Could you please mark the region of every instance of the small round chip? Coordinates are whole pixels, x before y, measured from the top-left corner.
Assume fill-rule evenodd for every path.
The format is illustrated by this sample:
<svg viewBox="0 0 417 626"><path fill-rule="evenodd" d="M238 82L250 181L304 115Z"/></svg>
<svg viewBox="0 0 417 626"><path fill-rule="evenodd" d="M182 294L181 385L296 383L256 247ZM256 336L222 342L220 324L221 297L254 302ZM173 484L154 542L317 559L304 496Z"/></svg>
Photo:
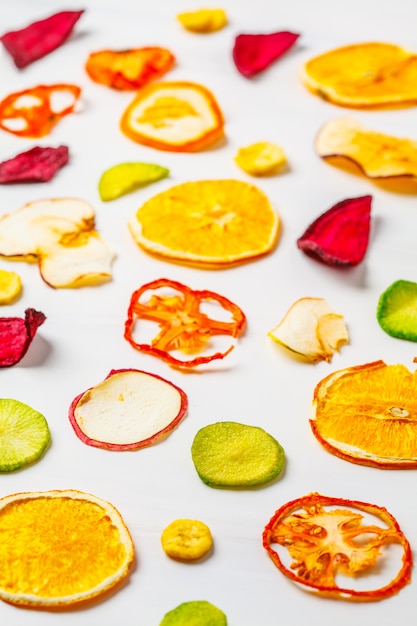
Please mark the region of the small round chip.
<svg viewBox="0 0 417 626"><path fill-rule="evenodd" d="M197 560L208 554L212 547L213 543L211 532L207 525L198 520L188 519L179 519L170 523L164 530L161 536L161 540L162 548L169 557L180 560L189 561Z"/></svg>
<svg viewBox="0 0 417 626"><path fill-rule="evenodd" d="M283 149L279 146L269 142L259 142L239 149L235 157L235 161L240 168L247 173L253 176L270 176L276 174L283 169L286 164L286 157Z"/></svg>
<svg viewBox="0 0 417 626"><path fill-rule="evenodd" d="M11 271L0 270L0 305L10 304L17 300L21 294L22 290L22 285L20 276L16 273Z"/></svg>
<svg viewBox="0 0 417 626"><path fill-rule="evenodd" d="M174 609L168 612L160 623L160 626L227 626L227 620L226 616L222 611L212 604L203 600L186 602L181 604Z"/></svg>

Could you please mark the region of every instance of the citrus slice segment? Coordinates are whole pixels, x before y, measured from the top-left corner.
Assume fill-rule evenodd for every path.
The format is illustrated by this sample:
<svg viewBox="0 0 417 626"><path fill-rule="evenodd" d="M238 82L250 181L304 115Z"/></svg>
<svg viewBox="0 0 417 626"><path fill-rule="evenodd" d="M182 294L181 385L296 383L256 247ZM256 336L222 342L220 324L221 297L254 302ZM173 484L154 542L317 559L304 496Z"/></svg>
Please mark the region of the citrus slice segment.
<svg viewBox="0 0 417 626"><path fill-rule="evenodd" d="M397 338L413 341L417 341L417 283L404 280L398 280L391 284L381 295L378 302L376 317L379 324L386 333Z"/></svg>
<svg viewBox="0 0 417 626"><path fill-rule="evenodd" d="M256 259L271 252L277 243L280 226L280 219L278 214L272 207L268 199L256 186L236 180L207 180L179 184L155 196L143 204L129 220L129 228L135 240L141 248L150 253L171 261L197 266L221 268Z"/></svg>
<svg viewBox="0 0 417 626"><path fill-rule="evenodd" d="M161 536L161 542L164 552L171 558L184 561L194 561L202 558L208 554L212 548L213 542L211 532L208 526L199 520L187 519L178 519L170 523L164 530Z"/></svg>
<svg viewBox="0 0 417 626"><path fill-rule="evenodd" d="M354 463L388 469L404 469L417 468L417 372L412 373L403 365L386 365L382 360L351 367L334 372L319 382L314 391L312 416L310 422L313 434L326 450L343 459Z"/></svg>
<svg viewBox="0 0 417 626"><path fill-rule="evenodd" d="M383 107L389 105L417 105L417 55L391 43L375 42L366 42L341 47L331 50L309 60L302 68L301 79L312 92L333 103L348 107Z"/></svg>
<svg viewBox="0 0 417 626"><path fill-rule="evenodd" d="M15 605L48 609L73 605L102 595L126 577L133 562L134 548L131 537L122 517L113 505L93 495L74 490L19 493L0 498L0 531L2 538L0 545L0 599Z"/></svg>
<svg viewBox="0 0 417 626"><path fill-rule="evenodd" d="M46 419L42 414L23 403L13 399L0 399L0 472L11 472L22 468L41 458L50 444L50 432Z"/></svg>
<svg viewBox="0 0 417 626"><path fill-rule="evenodd" d="M239 167L247 173L253 176L270 176L275 174L282 170L286 164L286 157L282 148L270 142L259 142L239 149L235 157L235 161Z"/></svg>
<svg viewBox="0 0 417 626"><path fill-rule="evenodd" d="M224 133L224 121L222 112L213 94L204 86L193 82L179 81L165 82L161 81L146 86L138 93L122 115L120 126L123 133L128 137L137 142L159 150L177 152L195 152L207 147L222 138Z"/></svg>
<svg viewBox="0 0 417 626"><path fill-rule="evenodd" d="M227 23L227 13L222 9L197 9L199 10L183 12L177 15L178 20L186 30L196 33L210 33L218 31L225 27Z"/></svg>
<svg viewBox="0 0 417 626"><path fill-rule="evenodd" d="M144 186L157 181L169 175L169 169L156 164L137 162L126 162L114 166L105 171L100 178L98 186L100 197L102 201L111 201L121 196L132 192Z"/></svg>
<svg viewBox="0 0 417 626"><path fill-rule="evenodd" d="M22 290L22 284L20 276L14 272L4 270L0 270L0 305L10 304L17 300L21 294Z"/></svg>
<svg viewBox="0 0 417 626"><path fill-rule="evenodd" d="M263 535L263 545L274 563L283 574L303 588L334 599L360 601L375 601L387 598L397 593L411 581L412 555L409 543L395 519L385 508L364 502L324 496L317 493L312 493L285 504L278 509L265 527ZM362 582L367 572L370 576L369 589L365 588ZM400 550L390 550L391 546Z"/></svg>
<svg viewBox="0 0 417 626"><path fill-rule="evenodd" d="M170 434L186 415L188 404L187 396L182 390L170 382L156 375L133 369L124 369L120 370L112 370L104 381L77 396L70 405L69 418L76 434L86 445L116 451L136 450L153 444Z"/></svg>
<svg viewBox="0 0 417 626"><path fill-rule="evenodd" d="M161 621L159 626L227 626L227 620L226 615L222 611L212 604L203 600L185 602L168 612Z"/></svg>
<svg viewBox="0 0 417 626"><path fill-rule="evenodd" d="M192 445L192 459L197 473L202 481L210 487L237 488L251 487L268 483L279 476L283 469L285 461L285 454L283 449L276 439L260 427L241 424L236 422L217 422L201 428L195 436Z"/></svg>

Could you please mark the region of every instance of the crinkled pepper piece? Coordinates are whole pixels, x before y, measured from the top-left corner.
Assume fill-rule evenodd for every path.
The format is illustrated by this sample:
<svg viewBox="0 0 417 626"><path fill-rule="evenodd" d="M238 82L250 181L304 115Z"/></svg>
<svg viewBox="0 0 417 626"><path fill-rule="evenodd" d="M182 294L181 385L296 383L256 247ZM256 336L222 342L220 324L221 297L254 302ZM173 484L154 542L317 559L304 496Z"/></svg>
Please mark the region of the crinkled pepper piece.
<svg viewBox="0 0 417 626"><path fill-rule="evenodd" d="M0 184L27 182L46 182L52 179L58 170L69 162L69 151L67 146L60 146L56 148L50 147L42 147L38 146L19 154L12 158L0 163Z"/></svg>
<svg viewBox="0 0 417 626"><path fill-rule="evenodd" d="M25 312L25 318L11 317L0 318L0 367L9 367L14 365L20 361L26 353L34 337L39 326L45 321L46 317L43 313L32 308L28 308Z"/></svg>

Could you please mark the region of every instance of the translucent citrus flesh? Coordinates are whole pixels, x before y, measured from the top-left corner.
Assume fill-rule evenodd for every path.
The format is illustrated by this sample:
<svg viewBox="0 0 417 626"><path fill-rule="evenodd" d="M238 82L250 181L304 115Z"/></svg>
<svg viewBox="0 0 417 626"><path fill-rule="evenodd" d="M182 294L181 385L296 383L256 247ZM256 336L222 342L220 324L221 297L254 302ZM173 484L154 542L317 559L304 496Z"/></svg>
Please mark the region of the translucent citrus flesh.
<svg viewBox="0 0 417 626"><path fill-rule="evenodd" d="M22 291L22 285L20 276L17 273L3 270L0 270L0 305L3 305L13 303L20 295Z"/></svg>
<svg viewBox="0 0 417 626"><path fill-rule="evenodd" d="M417 283L403 280L399 280L390 285L380 297L377 309L377 320L384 331L395 337L407 340L417 341Z"/></svg>
<svg viewBox="0 0 417 626"><path fill-rule="evenodd" d="M161 542L163 549L168 556L175 559L190 561L199 559L206 555L210 550L213 542L210 529L202 522L198 520L186 519L179 519L174 521L165 528L161 536Z"/></svg>

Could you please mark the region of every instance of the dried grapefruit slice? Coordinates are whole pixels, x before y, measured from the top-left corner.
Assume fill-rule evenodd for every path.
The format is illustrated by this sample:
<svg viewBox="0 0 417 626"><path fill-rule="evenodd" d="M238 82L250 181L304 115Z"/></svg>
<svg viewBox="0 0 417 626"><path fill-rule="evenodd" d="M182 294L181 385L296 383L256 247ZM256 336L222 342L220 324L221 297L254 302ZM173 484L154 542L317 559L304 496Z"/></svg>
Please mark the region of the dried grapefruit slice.
<svg viewBox="0 0 417 626"><path fill-rule="evenodd" d="M126 577L133 562L134 546L128 530L122 517L113 505L93 495L74 490L19 493L0 498L0 533L2 537L0 544L0 599L15 605L48 609L68 606L102 595Z"/></svg>
<svg viewBox="0 0 417 626"><path fill-rule="evenodd" d="M208 266L220 268L255 259L268 253L274 248L278 238L280 223L279 217L267 198L256 186L236 180L203 180L177 185L153 197L140 207L129 221L129 228L138 245L146 251L169 260L195 266Z"/></svg>
<svg viewBox="0 0 417 626"><path fill-rule="evenodd" d="M331 50L309 60L302 69L301 78L304 83L312 92L333 103L349 107L383 107L389 105L417 105L417 55L393 44L378 42L365 42L367 43L354 44Z"/></svg>
<svg viewBox="0 0 417 626"><path fill-rule="evenodd" d="M394 337L417 342L417 283L411 281L399 280L389 286L380 296L378 303L376 316L379 324L386 333Z"/></svg>
<svg viewBox="0 0 417 626"><path fill-rule="evenodd" d="M167 613L161 621L159 626L227 626L227 620L226 615L222 611L212 604L203 600L196 600L182 603Z"/></svg>
<svg viewBox="0 0 417 626"><path fill-rule="evenodd" d="M169 557L183 561L195 561L207 555L211 550L213 543L211 532L208 526L199 520L189 519L177 519L170 523L163 531L161 537L161 542L163 550Z"/></svg>

